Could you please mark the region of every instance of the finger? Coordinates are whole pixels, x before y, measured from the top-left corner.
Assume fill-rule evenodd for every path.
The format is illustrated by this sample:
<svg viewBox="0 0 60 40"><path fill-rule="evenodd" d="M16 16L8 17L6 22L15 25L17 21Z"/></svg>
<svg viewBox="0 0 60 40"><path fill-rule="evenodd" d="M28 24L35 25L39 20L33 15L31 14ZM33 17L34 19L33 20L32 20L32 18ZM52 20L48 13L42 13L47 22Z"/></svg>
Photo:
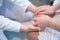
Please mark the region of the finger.
<svg viewBox="0 0 60 40"><path fill-rule="evenodd" d="M35 27L37 25L36 22L33 21L32 23Z"/></svg>
<svg viewBox="0 0 60 40"><path fill-rule="evenodd" d="M41 8L36 11L37 13L45 11L45 9L43 8Z"/></svg>
<svg viewBox="0 0 60 40"><path fill-rule="evenodd" d="M43 12L44 11L45 11L47 7L50 7L50 5L43 5L45 6L40 6L37 11Z"/></svg>
<svg viewBox="0 0 60 40"><path fill-rule="evenodd" d="M41 14L36 17L38 18L42 16L43 15Z"/></svg>
<svg viewBox="0 0 60 40"><path fill-rule="evenodd" d="M33 27L35 28L31 30L35 31L40 31L42 29L39 27Z"/></svg>
<svg viewBox="0 0 60 40"><path fill-rule="evenodd" d="M52 19L55 15L55 12L54 14L50 15L49 15Z"/></svg>
<svg viewBox="0 0 60 40"><path fill-rule="evenodd" d="M45 15L49 13L46 11L44 11L39 13L44 14L45 14Z"/></svg>
<svg viewBox="0 0 60 40"><path fill-rule="evenodd" d="M38 18L34 17L33 21L35 21L36 22Z"/></svg>
<svg viewBox="0 0 60 40"><path fill-rule="evenodd" d="M39 17L37 16L41 14L39 13L41 12L37 11L36 10L35 17Z"/></svg>
<svg viewBox="0 0 60 40"><path fill-rule="evenodd" d="M42 12L46 10L42 8L40 8L35 12L35 16L42 14L39 12Z"/></svg>

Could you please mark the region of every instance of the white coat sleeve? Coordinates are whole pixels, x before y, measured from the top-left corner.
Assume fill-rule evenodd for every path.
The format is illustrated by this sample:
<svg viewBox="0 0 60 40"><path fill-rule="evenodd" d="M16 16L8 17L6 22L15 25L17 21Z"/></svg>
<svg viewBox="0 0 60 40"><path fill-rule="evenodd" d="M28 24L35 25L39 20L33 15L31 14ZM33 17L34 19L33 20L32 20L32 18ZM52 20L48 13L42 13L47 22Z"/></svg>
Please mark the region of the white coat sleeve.
<svg viewBox="0 0 60 40"><path fill-rule="evenodd" d="M27 7L31 4L33 4L28 0L11 0L9 1L14 2L14 4L20 7L25 11L26 11Z"/></svg>
<svg viewBox="0 0 60 40"><path fill-rule="evenodd" d="M11 20L0 15L0 29L10 31L19 32L20 30L20 28L21 24L17 22Z"/></svg>

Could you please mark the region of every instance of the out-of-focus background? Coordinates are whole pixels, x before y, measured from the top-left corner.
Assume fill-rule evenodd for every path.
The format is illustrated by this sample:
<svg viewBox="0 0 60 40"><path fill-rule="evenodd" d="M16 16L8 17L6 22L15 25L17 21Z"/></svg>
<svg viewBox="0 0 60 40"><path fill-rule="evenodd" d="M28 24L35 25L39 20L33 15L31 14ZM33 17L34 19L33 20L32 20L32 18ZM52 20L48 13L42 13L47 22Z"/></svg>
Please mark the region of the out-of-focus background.
<svg viewBox="0 0 60 40"><path fill-rule="evenodd" d="M34 4L38 6L42 5L46 5L47 3L47 5L52 3L54 0L28 0L30 1Z"/></svg>
<svg viewBox="0 0 60 40"><path fill-rule="evenodd" d="M32 3L38 6L46 4L49 4L49 0L30 0Z"/></svg>

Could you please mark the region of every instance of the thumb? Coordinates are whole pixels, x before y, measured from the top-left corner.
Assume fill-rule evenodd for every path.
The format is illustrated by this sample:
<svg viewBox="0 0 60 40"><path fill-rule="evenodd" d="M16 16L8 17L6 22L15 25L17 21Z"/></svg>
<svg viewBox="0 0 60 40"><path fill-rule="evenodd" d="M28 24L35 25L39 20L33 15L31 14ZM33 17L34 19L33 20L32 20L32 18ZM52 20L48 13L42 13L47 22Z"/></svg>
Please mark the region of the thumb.
<svg viewBox="0 0 60 40"><path fill-rule="evenodd" d="M37 25L35 21L34 22L33 20L32 25L36 26Z"/></svg>
<svg viewBox="0 0 60 40"><path fill-rule="evenodd" d="M35 27L31 30L35 31L39 31L42 30L38 27Z"/></svg>

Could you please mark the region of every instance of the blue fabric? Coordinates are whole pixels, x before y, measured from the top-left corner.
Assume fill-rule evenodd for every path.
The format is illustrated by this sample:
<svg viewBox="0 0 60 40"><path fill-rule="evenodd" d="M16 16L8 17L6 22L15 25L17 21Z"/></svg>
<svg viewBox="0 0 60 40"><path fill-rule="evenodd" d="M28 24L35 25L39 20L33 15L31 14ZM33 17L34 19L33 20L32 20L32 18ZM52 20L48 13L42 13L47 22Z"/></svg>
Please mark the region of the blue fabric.
<svg viewBox="0 0 60 40"><path fill-rule="evenodd" d="M22 32L16 32L18 33L14 32L4 31L5 34L8 40L22 40L26 40L26 33ZM16 39L16 38L17 38L18 39Z"/></svg>
<svg viewBox="0 0 60 40"><path fill-rule="evenodd" d="M39 40L60 40L60 32L57 31L53 29L47 28L44 30L39 32L39 37L38 35ZM16 40L25 40L26 38L26 34L22 32L17 32L19 33L14 32L10 32L6 31L4 32L8 39L9 40L13 40L15 38L19 38Z"/></svg>

